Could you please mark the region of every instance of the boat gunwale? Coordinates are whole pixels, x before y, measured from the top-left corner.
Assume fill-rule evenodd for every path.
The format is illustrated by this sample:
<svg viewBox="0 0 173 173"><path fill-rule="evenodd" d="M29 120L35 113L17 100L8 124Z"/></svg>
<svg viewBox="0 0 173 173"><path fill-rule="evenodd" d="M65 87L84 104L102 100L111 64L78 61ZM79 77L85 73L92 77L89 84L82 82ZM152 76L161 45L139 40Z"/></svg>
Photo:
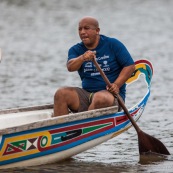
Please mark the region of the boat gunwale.
<svg viewBox="0 0 173 173"><path fill-rule="evenodd" d="M118 107L116 106L112 106L110 107L104 108L87 111L78 113L65 115L56 117L52 117L45 119L39 120L35 122L33 122L26 124L18 126L11 127L2 129L0 129L0 135L2 135L14 133L30 130L31 130L44 127L49 126L66 123L75 121L80 120L82 120L90 118L94 118L103 116L115 113L117 113ZM47 111L49 110L51 113L52 109L45 109ZM12 113L16 114L19 112L14 112ZM42 110L41 108L40 110Z"/></svg>
<svg viewBox="0 0 173 173"><path fill-rule="evenodd" d="M46 104L44 105L33 106L27 107L14 108L8 109L0 110L0 116L5 114L16 113L24 112L35 111L39 110L52 109L53 108L53 104Z"/></svg>

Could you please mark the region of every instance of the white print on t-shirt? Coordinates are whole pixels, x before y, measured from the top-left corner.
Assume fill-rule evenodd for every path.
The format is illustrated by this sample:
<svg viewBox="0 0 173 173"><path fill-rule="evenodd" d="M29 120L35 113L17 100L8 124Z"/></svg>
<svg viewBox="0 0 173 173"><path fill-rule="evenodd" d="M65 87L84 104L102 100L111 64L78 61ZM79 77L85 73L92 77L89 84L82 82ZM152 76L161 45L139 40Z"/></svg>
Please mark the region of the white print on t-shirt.
<svg viewBox="0 0 173 173"><path fill-rule="evenodd" d="M107 65L108 61L103 61L103 65L104 63L103 67L109 67L108 63Z"/></svg>
<svg viewBox="0 0 173 173"><path fill-rule="evenodd" d="M96 59L97 61L100 60L108 59L109 57L109 55L105 55L102 57L97 57Z"/></svg>
<svg viewBox="0 0 173 173"><path fill-rule="evenodd" d="M84 73L89 71L93 71L93 69L91 68L84 68Z"/></svg>
<svg viewBox="0 0 173 173"><path fill-rule="evenodd" d="M99 65L104 72L109 71L110 71L110 68L107 60L105 60L109 58L109 56L105 55L102 57L97 57L96 60L98 61L99 60L103 60L101 65L100 63ZM93 62L88 62L85 64L84 73L87 72L92 72L91 75L91 76L95 76L100 75L100 74L96 68L94 69L93 70L92 63ZM95 65L94 66L95 68Z"/></svg>
<svg viewBox="0 0 173 173"><path fill-rule="evenodd" d="M92 62L87 62L85 65L85 67L92 68Z"/></svg>
<svg viewBox="0 0 173 173"><path fill-rule="evenodd" d="M96 76L101 74L98 72L94 73L91 73L91 76Z"/></svg>
<svg viewBox="0 0 173 173"><path fill-rule="evenodd" d="M102 68L102 69L104 72L109 71L110 71L110 67L105 67L107 68ZM91 76L95 76L100 75L100 72L94 72L96 73L91 73Z"/></svg>

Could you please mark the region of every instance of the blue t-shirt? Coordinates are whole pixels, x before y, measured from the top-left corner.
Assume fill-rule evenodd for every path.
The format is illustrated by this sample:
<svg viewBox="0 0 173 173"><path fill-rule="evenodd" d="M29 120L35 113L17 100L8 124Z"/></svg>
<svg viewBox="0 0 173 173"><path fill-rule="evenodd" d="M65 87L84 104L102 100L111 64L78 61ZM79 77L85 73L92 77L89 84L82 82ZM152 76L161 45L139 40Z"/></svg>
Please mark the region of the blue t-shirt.
<svg viewBox="0 0 173 173"><path fill-rule="evenodd" d="M114 38L107 37L103 35L100 35L100 40L98 46L93 50L91 51L96 51L96 59L101 68L104 72L108 78L111 83L113 83L119 75L122 69L127 66L134 64L134 62L131 56L124 45L121 42ZM88 91L89 92L95 92L106 89L106 84L98 71L91 60L83 63L78 71L80 77L82 81L82 88ZM88 50L82 42L75 45L69 49L68 56L68 60L75 58L83 54ZM125 99L126 87L125 83L120 89L120 94L124 101Z"/></svg>

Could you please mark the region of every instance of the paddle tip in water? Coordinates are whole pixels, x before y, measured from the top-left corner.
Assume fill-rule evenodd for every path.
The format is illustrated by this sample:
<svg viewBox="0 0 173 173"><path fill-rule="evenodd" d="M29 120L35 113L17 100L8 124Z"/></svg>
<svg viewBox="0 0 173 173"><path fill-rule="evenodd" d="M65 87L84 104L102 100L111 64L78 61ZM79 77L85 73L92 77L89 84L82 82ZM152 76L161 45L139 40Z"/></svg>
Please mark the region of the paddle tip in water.
<svg viewBox="0 0 173 173"><path fill-rule="evenodd" d="M143 165L148 164L155 162L159 162L167 160L169 160L169 156L167 155L160 154L151 152L147 152L147 153L140 155L140 158L139 163Z"/></svg>
<svg viewBox="0 0 173 173"><path fill-rule="evenodd" d="M141 130L140 134L137 135L140 135L140 139L138 136L139 147L139 151L140 155L144 155L144 154L149 152L165 155L170 155L169 151L167 149L163 143L159 140L158 139L147 134L142 131Z"/></svg>

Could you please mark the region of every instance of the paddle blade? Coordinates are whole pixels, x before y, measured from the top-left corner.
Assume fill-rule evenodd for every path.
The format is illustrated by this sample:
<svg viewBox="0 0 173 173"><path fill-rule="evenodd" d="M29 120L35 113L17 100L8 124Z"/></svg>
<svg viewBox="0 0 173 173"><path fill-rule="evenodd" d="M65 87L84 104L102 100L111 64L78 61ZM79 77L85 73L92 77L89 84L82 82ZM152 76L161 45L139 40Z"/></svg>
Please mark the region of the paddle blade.
<svg viewBox="0 0 173 173"><path fill-rule="evenodd" d="M138 135L139 151L140 155L144 154L148 152L158 153L161 154L166 155L170 155L169 151L167 149L162 142L155 138L147 134L142 131L140 131L139 133L138 131Z"/></svg>

